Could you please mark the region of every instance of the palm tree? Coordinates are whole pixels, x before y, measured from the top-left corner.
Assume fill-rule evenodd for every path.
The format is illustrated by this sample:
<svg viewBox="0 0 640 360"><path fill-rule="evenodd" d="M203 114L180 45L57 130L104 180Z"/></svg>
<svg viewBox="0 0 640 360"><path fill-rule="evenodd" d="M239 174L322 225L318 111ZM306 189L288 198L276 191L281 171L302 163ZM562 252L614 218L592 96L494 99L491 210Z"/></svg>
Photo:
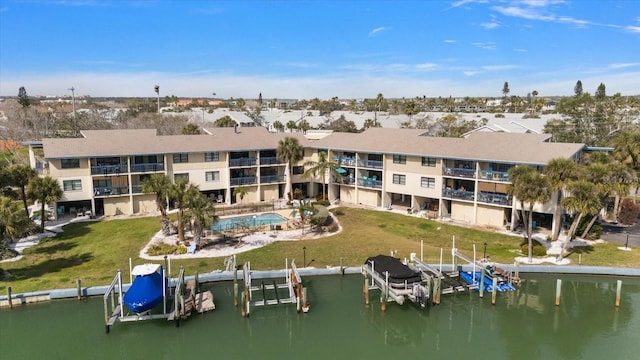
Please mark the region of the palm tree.
<svg viewBox="0 0 640 360"><path fill-rule="evenodd" d="M156 195L155 201L157 209L161 214L161 227L163 235L167 236L171 234L169 221L166 209L166 201L167 195L171 186L171 179L166 175L157 173L150 176L142 181L141 188L144 193L155 193Z"/></svg>
<svg viewBox="0 0 640 360"><path fill-rule="evenodd" d="M0 196L0 248L4 248L4 239L8 237L13 238L20 236L26 232L33 224L21 208L18 202L9 198L4 196Z"/></svg>
<svg viewBox="0 0 640 360"><path fill-rule="evenodd" d="M279 141L277 152L277 158L286 164L285 170L286 178L285 194L291 199L292 180L291 169L293 164L303 159L303 148L298 142L297 138L291 137L286 137Z"/></svg>
<svg viewBox="0 0 640 360"><path fill-rule="evenodd" d="M238 197L240 198L240 202L242 202L243 199L248 192L247 188L243 186L239 186L233 189L233 196L237 198Z"/></svg>
<svg viewBox="0 0 640 360"><path fill-rule="evenodd" d="M521 165L510 168L508 172L510 184L507 185L507 193L517 198L520 202L520 218L524 225L525 219L526 218L525 213L524 201L520 198L519 199L518 193L523 186L523 184L525 181L525 177L530 173L536 171L533 167L525 165ZM515 230L517 226L513 225L511 229ZM527 230L525 228L525 233Z"/></svg>
<svg viewBox="0 0 640 360"><path fill-rule="evenodd" d="M41 201L41 210L40 214L41 222L41 231L43 234L45 230L44 228L46 216L45 209L45 205L50 202L56 202L63 196L63 192L57 180L49 176L43 177L35 177L29 184L27 190L27 198L33 201Z"/></svg>
<svg viewBox="0 0 640 360"><path fill-rule="evenodd" d="M189 216L193 225L193 230L194 240L198 247L202 246L201 242L205 227L211 222L217 222L219 217L215 213L215 207L212 201L204 195L198 192L195 196L187 198L186 206L188 209Z"/></svg>
<svg viewBox="0 0 640 360"><path fill-rule="evenodd" d="M518 183L518 186L515 190L515 195L519 198L522 203L528 203L527 231L528 245L528 253L529 263L532 263L533 248L532 235L533 209L536 203L544 204L551 198L551 188L548 179L538 172L536 171L530 171L523 176Z"/></svg>
<svg viewBox="0 0 640 360"><path fill-rule="evenodd" d="M320 151L318 154L318 161L309 161L304 163L304 167L309 167L303 174L304 177L315 177L319 174L321 175L322 183L322 199L325 200L326 173L329 172L329 174L335 176L339 181L342 180L341 174L337 172L337 169L340 168L340 164L337 163L330 160L329 159L325 151Z"/></svg>
<svg viewBox="0 0 640 360"><path fill-rule="evenodd" d="M273 128L275 128L278 133L284 129L284 126L280 121L276 120L273 124Z"/></svg>
<svg viewBox="0 0 640 360"><path fill-rule="evenodd" d="M570 194L571 195L563 199L563 206L568 209L574 211L574 219L568 232L568 239L572 240L574 238L575 232L580 222L585 214L590 214L597 213L601 207L600 197L597 194L597 190L595 185L587 180L582 179L578 180L572 181L567 184L567 189Z"/></svg>
<svg viewBox="0 0 640 360"><path fill-rule="evenodd" d="M26 188L30 181L37 176L36 172L28 165L20 164L16 164L9 167L8 172L8 181L10 185L20 188L21 193L21 197L26 215L29 216L26 192Z"/></svg>
<svg viewBox="0 0 640 360"><path fill-rule="evenodd" d="M184 243L184 212L190 199L195 197L200 194L198 186L193 184L189 183L187 179L180 178L169 188L169 198L173 200L176 208L178 209L177 214L178 240Z"/></svg>
<svg viewBox="0 0 640 360"><path fill-rule="evenodd" d="M576 162L565 158L557 158L549 161L544 170L544 172L550 182L551 190L556 193L555 200L554 226L554 230L552 234L552 240L556 241L559 235L561 226L562 210L562 200L563 190L567 183L577 177L578 166Z"/></svg>

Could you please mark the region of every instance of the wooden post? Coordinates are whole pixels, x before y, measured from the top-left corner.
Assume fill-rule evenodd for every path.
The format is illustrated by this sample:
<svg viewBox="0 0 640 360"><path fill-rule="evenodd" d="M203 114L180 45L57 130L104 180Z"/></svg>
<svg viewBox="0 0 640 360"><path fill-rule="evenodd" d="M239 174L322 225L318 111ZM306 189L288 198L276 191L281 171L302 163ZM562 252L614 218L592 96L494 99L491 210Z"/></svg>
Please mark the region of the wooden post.
<svg viewBox="0 0 640 360"><path fill-rule="evenodd" d="M9 286L7 288L7 294L9 307L12 309L13 308L12 297L12 288L13 287Z"/></svg>
<svg viewBox="0 0 640 360"><path fill-rule="evenodd" d="M616 308L619 307L620 303L621 291L622 282L621 280L617 280L616 296L615 305Z"/></svg>
<svg viewBox="0 0 640 360"><path fill-rule="evenodd" d="M365 305L369 305L369 295L368 284L368 280L366 275L365 273L364 280L363 288L363 292L365 299Z"/></svg>
<svg viewBox="0 0 640 360"><path fill-rule="evenodd" d="M81 279L77 279L76 281L77 289L77 299L80 300L82 299L82 294Z"/></svg>
<svg viewBox="0 0 640 360"><path fill-rule="evenodd" d="M306 308L309 306L308 301L307 292L307 288L303 287L302 288L302 299L303 307Z"/></svg>
<svg viewBox="0 0 640 360"><path fill-rule="evenodd" d="M382 285L384 286L381 289L381 310L382 312L386 311L386 305L387 301L386 294L386 285Z"/></svg>
<svg viewBox="0 0 640 360"><path fill-rule="evenodd" d="M519 279L519 262L517 261L515 261L514 266L515 271L514 275L516 279Z"/></svg>
<svg viewBox="0 0 640 360"><path fill-rule="evenodd" d="M433 304L440 304L441 286L441 278L437 276L433 278Z"/></svg>
<svg viewBox="0 0 640 360"><path fill-rule="evenodd" d="M237 307L238 305L238 283L236 282L234 282L233 287L233 297L234 307Z"/></svg>
<svg viewBox="0 0 640 360"><path fill-rule="evenodd" d="M478 283L479 297L482 298L484 297L484 275L481 270L480 274L480 278L478 281ZM473 276L474 280L475 278L475 273Z"/></svg>
<svg viewBox="0 0 640 360"><path fill-rule="evenodd" d="M340 276L343 276L344 274L343 259L344 258L340 257Z"/></svg>
<svg viewBox="0 0 640 360"><path fill-rule="evenodd" d="M497 277L496 279L494 276L492 286L493 284L492 291L492 305L495 305L497 292Z"/></svg>
<svg viewBox="0 0 640 360"><path fill-rule="evenodd" d="M557 278L556 291L555 305L558 306L560 305L561 287L562 280Z"/></svg>
<svg viewBox="0 0 640 360"><path fill-rule="evenodd" d="M199 293L199 275L198 271L196 271L194 276L195 280L195 291L194 295L198 293Z"/></svg>

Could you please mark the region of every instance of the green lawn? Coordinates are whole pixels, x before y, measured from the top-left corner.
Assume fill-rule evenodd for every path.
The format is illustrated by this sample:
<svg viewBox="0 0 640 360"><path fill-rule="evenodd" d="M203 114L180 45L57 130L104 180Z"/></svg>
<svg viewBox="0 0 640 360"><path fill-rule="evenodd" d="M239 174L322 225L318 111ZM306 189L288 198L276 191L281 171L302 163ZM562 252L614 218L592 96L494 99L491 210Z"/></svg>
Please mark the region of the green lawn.
<svg viewBox="0 0 640 360"><path fill-rule="evenodd" d="M483 244L487 242L487 253L495 262L512 263L517 248L522 238L444 224L434 221L387 212L347 208L340 208L338 218L343 228L342 233L320 239L277 242L256 250L238 254L238 264L250 260L253 269L279 269L284 267L285 258L294 259L302 266L303 247L306 247L306 261L315 267L338 266L342 257L345 266L360 266L367 257L396 250L399 258L409 257L410 252L420 253L420 241L424 240L425 261L439 263L440 251L443 247L444 263L450 263L452 239L455 235L457 249L470 257L475 243L478 257L482 256ZM77 279L81 279L83 286L108 285L118 269L128 270L128 263L130 256L136 265L145 261L137 257L140 250L160 228L159 218L135 218L137 219L75 223L65 226L64 232L25 251L24 258L15 262L2 263L1 267L13 275L10 279L0 282L0 293L6 293L6 287L11 286L14 293L57 288L74 288ZM581 249L568 256L574 265L578 263L578 252L582 252L582 265L609 265L625 267L640 267L640 251L619 251L616 244L602 244L589 248ZM223 257L172 261L172 271L176 273L179 266L184 265L188 274L193 274L196 270L202 273L224 268Z"/></svg>

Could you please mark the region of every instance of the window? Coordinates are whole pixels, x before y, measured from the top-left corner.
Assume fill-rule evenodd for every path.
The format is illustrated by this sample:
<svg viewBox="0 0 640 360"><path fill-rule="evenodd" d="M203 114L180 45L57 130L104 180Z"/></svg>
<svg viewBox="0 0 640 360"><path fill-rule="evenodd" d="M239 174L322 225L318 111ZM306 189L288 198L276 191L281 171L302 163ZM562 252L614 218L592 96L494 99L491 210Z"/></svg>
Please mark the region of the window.
<svg viewBox="0 0 640 360"><path fill-rule="evenodd" d="M174 175L174 181L176 181L176 182L181 179L185 179L188 183L189 179L189 174L187 173L177 173L175 174Z"/></svg>
<svg viewBox="0 0 640 360"><path fill-rule="evenodd" d="M422 166L435 167L436 165L436 159L432 157L422 157Z"/></svg>
<svg viewBox="0 0 640 360"><path fill-rule="evenodd" d="M300 175L304 173L304 166L293 166L292 169L292 174L295 175Z"/></svg>
<svg viewBox="0 0 640 360"><path fill-rule="evenodd" d="M218 181L220 180L220 172L218 171L209 171L205 173L205 179L207 182Z"/></svg>
<svg viewBox="0 0 640 360"><path fill-rule="evenodd" d="M189 161L188 158L188 154L186 153L175 153L177 154L173 154L173 163L186 163Z"/></svg>
<svg viewBox="0 0 640 360"><path fill-rule="evenodd" d="M435 187L435 178L427 177L421 177L421 187L426 188L434 189Z"/></svg>
<svg viewBox="0 0 640 360"><path fill-rule="evenodd" d="M404 185L406 184L406 175L394 174L393 175L393 184L397 184Z"/></svg>
<svg viewBox="0 0 640 360"><path fill-rule="evenodd" d="M205 158L205 162L212 162L219 161L219 152L206 152L205 155L204 160Z"/></svg>
<svg viewBox="0 0 640 360"><path fill-rule="evenodd" d="M78 158L70 158L66 159L61 159L61 168L66 169L76 168L80 168L80 162Z"/></svg>
<svg viewBox="0 0 640 360"><path fill-rule="evenodd" d="M82 190L82 185L81 180L64 180L63 183L63 187L64 191L77 191Z"/></svg>
<svg viewBox="0 0 640 360"><path fill-rule="evenodd" d="M393 163L396 164L406 164L406 156L404 155L398 155L394 154L393 157Z"/></svg>

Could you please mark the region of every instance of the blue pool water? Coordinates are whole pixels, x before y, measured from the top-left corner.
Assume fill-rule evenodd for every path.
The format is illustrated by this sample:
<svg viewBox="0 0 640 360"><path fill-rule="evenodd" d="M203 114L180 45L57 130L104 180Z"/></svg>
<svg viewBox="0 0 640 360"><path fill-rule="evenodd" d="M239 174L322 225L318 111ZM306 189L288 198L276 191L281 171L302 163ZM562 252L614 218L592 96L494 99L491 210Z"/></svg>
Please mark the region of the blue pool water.
<svg viewBox="0 0 640 360"><path fill-rule="evenodd" d="M261 214L236 217L221 219L210 227L212 231L223 231L232 230L243 227L249 227L278 224L287 221L287 219L275 213L265 213Z"/></svg>

